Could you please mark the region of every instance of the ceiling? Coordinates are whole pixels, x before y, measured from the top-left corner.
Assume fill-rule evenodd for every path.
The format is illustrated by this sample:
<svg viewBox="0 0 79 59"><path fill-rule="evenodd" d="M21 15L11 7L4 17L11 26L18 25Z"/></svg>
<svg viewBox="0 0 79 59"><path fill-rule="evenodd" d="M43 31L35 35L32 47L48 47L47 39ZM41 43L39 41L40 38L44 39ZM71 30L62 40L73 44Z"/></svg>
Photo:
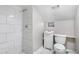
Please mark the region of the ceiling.
<svg viewBox="0 0 79 59"><path fill-rule="evenodd" d="M78 6L74 5L61 5L57 8L56 9L52 9L53 5L38 5L34 6L38 11L45 21L52 20L61 20L74 19L76 11L76 7Z"/></svg>

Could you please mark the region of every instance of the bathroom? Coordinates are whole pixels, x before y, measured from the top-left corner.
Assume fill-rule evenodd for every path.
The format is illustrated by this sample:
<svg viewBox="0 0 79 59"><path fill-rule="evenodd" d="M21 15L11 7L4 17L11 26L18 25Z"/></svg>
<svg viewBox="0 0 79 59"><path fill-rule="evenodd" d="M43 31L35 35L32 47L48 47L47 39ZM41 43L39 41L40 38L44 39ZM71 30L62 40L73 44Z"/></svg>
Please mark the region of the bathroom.
<svg viewBox="0 0 79 59"><path fill-rule="evenodd" d="M51 34L53 36L54 35L54 36L60 35L60 36L67 36L65 37L66 38L66 42L65 43L66 43L66 46L65 47L67 51L67 55L69 51L69 54L74 54L78 52L78 38L77 38L78 36L77 36L78 35L78 23L75 22L78 22L78 5L47 5L47 6L45 6L43 5L43 6L34 6L34 9L33 9L35 13L33 13L34 14L36 13L36 15L35 15L35 19L34 19L35 21L34 22L33 24L37 24L35 23L37 21L40 24L40 26L39 25L34 25L33 29L34 28L34 31L33 30L34 34L33 35L35 34L35 32L34 31L36 31L36 35L35 36L37 36L36 39L34 39L36 41L36 44L34 43L35 45L34 46L36 47L35 50L34 50L35 52L34 52L35 54L46 54L46 53L51 54L52 53L54 54L54 52L53 51L55 47L52 48L52 45L54 46L54 43L52 44L52 40L46 36L47 37L47 41L46 40L44 40L45 42L43 42L43 40L44 39L43 36L42 36L45 31L49 31L48 33L50 33L51 32L51 30L54 31L53 35ZM37 31L35 29L34 27L36 26L37 28L36 29L37 29ZM56 47L57 48L59 47L61 49L62 47L61 47L58 45L58 47ZM39 19L39 16L41 19ZM48 35L48 34L45 34L45 35ZM52 48L51 51L50 48ZM36 17L38 18L36 19ZM46 44L44 45L44 43ZM37 13L36 10L37 10ZM48 36L51 37L51 36ZM54 41L55 39L53 40ZM37 33L37 32L39 32ZM42 43L42 45L41 44ZM46 48L48 48L46 49ZM39 15L38 14L39 14ZM34 15L33 15L34 16ZM38 15L38 16L37 15ZM36 19L36 20L35 20ZM39 27L39 28L38 28ZM33 36L34 37L34 36ZM41 36L41 37L40 37ZM46 39L46 38L45 39ZM53 39L53 38L52 38ZM41 40L42 39L42 40ZM39 40L40 40L40 41ZM50 43L50 44L49 44ZM52 44L52 45L51 44Z"/></svg>
<svg viewBox="0 0 79 59"><path fill-rule="evenodd" d="M0 5L0 54L57 54L55 53L54 52L54 42L57 35L64 37L64 39L66 39L65 43L67 44L63 47L69 50L64 54L78 54L79 52L79 39L78 41L79 35L78 37L79 33L79 19L78 21L79 17L78 18L79 14L79 6L77 5ZM53 41L49 42L52 44L45 45L44 34L45 31L53 31L52 38ZM44 46L51 46L52 48L51 50L47 48L44 48ZM46 42L48 42L47 40Z"/></svg>

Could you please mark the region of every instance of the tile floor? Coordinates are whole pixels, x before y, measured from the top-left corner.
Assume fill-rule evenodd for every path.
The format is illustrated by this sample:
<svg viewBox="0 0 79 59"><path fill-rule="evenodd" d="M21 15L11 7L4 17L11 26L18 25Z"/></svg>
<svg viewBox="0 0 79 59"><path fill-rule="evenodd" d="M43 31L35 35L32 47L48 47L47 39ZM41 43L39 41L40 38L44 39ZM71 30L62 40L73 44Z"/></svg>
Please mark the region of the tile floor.
<svg viewBox="0 0 79 59"><path fill-rule="evenodd" d="M53 54L53 50L49 50L42 47L40 48L36 51L35 50L34 54ZM69 53L66 54L78 54L76 52L68 49L67 50Z"/></svg>

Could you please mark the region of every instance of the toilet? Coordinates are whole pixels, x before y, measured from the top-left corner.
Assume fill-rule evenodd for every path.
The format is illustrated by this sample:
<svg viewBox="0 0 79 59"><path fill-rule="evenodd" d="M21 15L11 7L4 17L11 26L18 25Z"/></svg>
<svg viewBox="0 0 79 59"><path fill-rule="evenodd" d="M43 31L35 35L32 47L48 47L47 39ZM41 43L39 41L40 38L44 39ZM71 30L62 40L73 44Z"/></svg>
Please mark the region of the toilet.
<svg viewBox="0 0 79 59"><path fill-rule="evenodd" d="M57 54L65 54L66 52L65 44L66 40L66 36L64 35L56 34L55 37L55 41L54 48L54 52Z"/></svg>

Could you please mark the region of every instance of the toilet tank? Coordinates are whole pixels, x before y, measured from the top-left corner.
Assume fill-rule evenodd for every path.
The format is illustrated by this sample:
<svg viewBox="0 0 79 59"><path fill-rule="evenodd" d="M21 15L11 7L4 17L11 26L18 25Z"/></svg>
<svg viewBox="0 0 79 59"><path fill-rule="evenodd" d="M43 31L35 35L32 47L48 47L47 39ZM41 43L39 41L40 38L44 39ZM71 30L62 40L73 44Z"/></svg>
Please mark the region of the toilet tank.
<svg viewBox="0 0 79 59"><path fill-rule="evenodd" d="M55 34L55 41L56 43L65 44L66 40L66 35Z"/></svg>

